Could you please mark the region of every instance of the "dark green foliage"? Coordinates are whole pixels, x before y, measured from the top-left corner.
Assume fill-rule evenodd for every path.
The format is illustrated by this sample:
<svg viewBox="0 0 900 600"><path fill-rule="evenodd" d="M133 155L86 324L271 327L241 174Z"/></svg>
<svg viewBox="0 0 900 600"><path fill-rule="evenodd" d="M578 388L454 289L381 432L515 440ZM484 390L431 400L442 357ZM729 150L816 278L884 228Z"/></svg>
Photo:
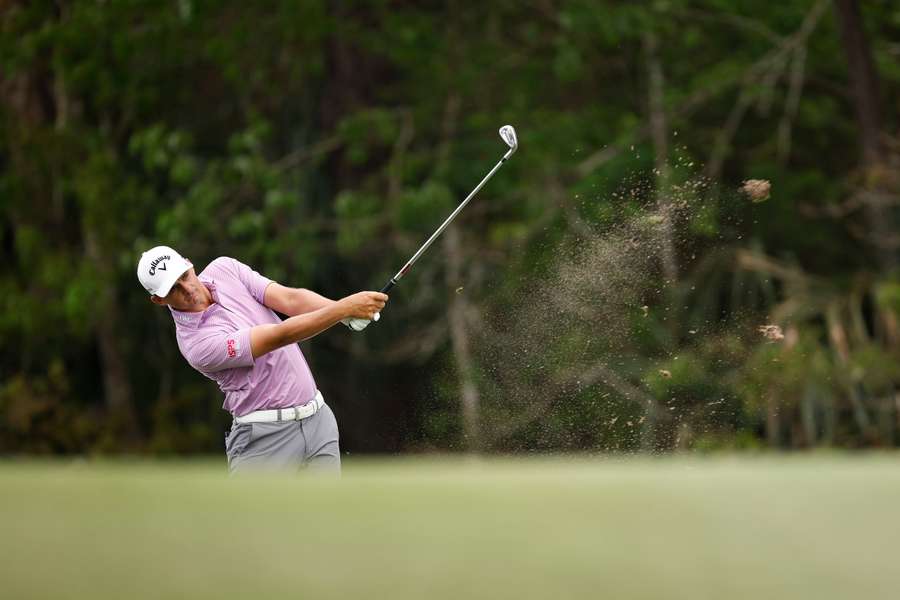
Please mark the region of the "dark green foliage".
<svg viewBox="0 0 900 600"><path fill-rule="evenodd" d="M340 413L348 450L472 448L459 417L462 381L471 381L480 395L481 449L636 450L727 447L896 444L900 286L864 216L870 191L896 205L900 79L896 58L900 10L889 3L864 3L864 25L880 80L883 162L873 167L860 163L860 134L835 12L814 2L745 0L634 3L563 0L540 2L182 2L18 2L0 9L0 235L4 261L0 280L0 452L218 451L227 422L216 388L183 363L168 315L148 302L133 273L140 251L158 243L173 244L200 268L218 255L233 255L280 282L336 297L381 286L503 154L499 125L516 124L521 148L459 218L457 250L439 242L396 290L382 322L361 335L333 330L304 345L320 386ZM659 173L647 80L654 42L661 72L668 173ZM665 205L671 205L677 281L665 281L659 238ZM772 198L754 205L737 191L743 179L770 179ZM472 363L464 367L449 315L462 315ZM784 327L785 340L770 343L756 329L770 322Z"/></svg>

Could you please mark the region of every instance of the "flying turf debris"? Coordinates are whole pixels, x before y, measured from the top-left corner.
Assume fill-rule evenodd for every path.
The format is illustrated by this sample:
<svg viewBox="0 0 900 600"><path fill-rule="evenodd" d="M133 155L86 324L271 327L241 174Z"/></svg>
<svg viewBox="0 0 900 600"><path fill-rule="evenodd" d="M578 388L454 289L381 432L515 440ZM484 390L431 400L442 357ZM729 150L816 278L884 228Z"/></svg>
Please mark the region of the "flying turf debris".
<svg viewBox="0 0 900 600"><path fill-rule="evenodd" d="M777 325L766 325L758 327L758 331L764 335L768 340L773 341L779 341L784 339L784 335L781 328Z"/></svg>
<svg viewBox="0 0 900 600"><path fill-rule="evenodd" d="M771 188L771 184L768 180L756 179L751 179L743 182L741 189L741 191L747 195L753 203L758 203L766 201L770 196Z"/></svg>

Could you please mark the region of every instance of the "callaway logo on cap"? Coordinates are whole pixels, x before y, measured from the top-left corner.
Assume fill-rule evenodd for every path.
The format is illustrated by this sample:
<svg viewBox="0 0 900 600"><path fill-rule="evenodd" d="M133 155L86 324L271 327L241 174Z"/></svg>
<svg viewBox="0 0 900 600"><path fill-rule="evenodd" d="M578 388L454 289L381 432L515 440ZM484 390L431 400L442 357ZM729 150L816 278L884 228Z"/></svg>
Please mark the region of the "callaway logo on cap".
<svg viewBox="0 0 900 600"><path fill-rule="evenodd" d="M165 298L179 277L191 268L191 264L172 248L167 246L157 246L143 253L138 264L137 273L139 281L150 294Z"/></svg>

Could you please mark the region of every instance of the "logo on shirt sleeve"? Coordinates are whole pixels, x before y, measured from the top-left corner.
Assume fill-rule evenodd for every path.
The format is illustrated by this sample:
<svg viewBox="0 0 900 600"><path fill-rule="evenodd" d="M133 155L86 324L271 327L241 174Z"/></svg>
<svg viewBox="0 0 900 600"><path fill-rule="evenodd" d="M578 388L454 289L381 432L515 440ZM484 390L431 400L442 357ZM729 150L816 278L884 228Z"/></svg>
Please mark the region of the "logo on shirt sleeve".
<svg viewBox="0 0 900 600"><path fill-rule="evenodd" d="M229 358L234 358L237 354L237 343L235 339L229 338L227 341L227 353Z"/></svg>

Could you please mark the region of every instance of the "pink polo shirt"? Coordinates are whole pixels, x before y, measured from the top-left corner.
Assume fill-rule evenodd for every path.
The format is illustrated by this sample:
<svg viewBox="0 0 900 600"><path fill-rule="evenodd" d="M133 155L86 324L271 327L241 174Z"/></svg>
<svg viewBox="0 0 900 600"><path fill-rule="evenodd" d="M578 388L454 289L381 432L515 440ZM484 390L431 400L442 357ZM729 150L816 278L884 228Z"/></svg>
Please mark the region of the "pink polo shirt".
<svg viewBox="0 0 900 600"><path fill-rule="evenodd" d="M250 347L250 329L256 325L281 323L280 318L263 304L265 289L271 281L237 260L227 257L219 257L210 263L197 277L210 290L214 303L203 312L182 312L170 308L175 322L178 348L191 366L217 383L225 395L223 408L238 417L260 409L284 408L308 403L316 394L316 384L298 344L290 344L254 359Z"/></svg>

